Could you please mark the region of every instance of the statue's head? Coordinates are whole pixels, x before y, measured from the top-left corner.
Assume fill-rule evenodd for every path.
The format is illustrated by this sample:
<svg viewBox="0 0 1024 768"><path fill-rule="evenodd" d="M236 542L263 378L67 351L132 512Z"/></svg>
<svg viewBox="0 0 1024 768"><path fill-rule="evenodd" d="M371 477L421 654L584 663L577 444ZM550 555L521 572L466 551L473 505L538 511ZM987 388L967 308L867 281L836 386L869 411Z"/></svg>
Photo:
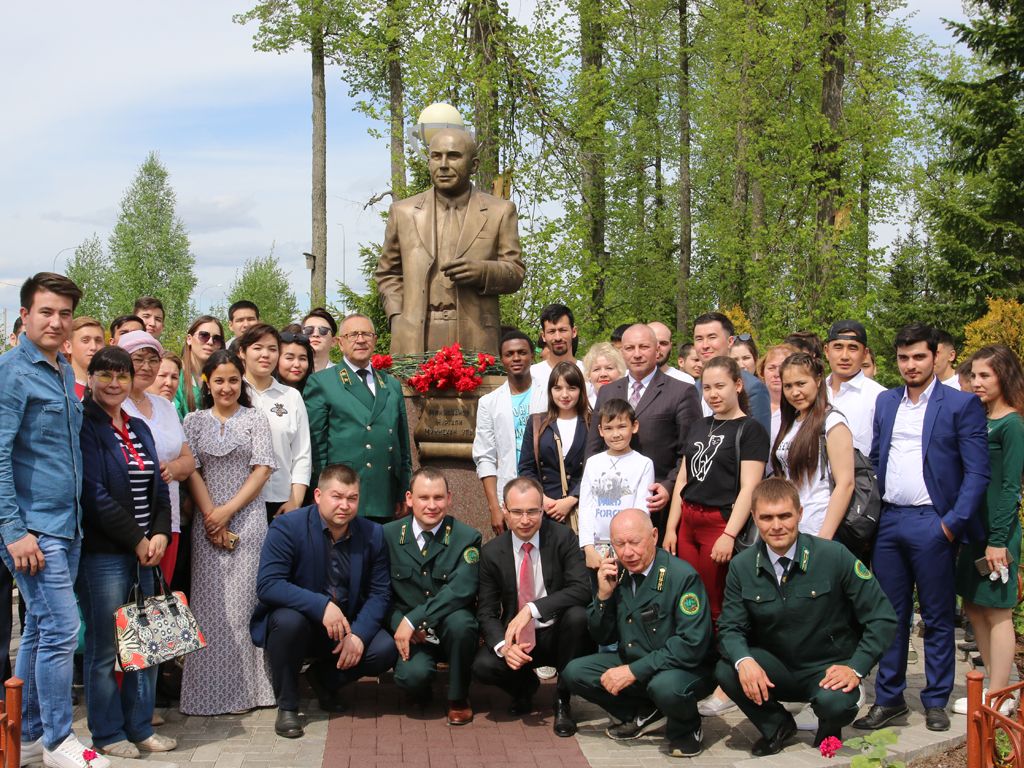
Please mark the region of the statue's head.
<svg viewBox="0 0 1024 768"><path fill-rule="evenodd" d="M447 128L439 131L431 139L429 147L428 165L432 183L438 192L447 196L456 196L468 190L471 182L471 176L476 172L478 165L476 142L466 130Z"/></svg>

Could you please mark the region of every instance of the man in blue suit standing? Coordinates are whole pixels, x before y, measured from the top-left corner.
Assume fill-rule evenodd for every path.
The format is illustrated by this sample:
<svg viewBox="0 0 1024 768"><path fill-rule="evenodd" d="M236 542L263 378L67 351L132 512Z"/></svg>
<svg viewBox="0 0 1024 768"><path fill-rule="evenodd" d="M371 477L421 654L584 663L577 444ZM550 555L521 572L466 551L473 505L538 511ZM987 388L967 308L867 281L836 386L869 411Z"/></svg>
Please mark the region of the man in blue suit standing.
<svg viewBox="0 0 1024 768"><path fill-rule="evenodd" d="M253 644L266 649L278 710L275 728L277 735L294 739L304 735L299 716L299 673L304 660L314 658L306 677L317 695L321 708L332 713L345 710L337 689L364 676L375 676L393 667L398 654L392 638L384 626L391 595L388 554L381 525L357 516L359 501L359 477L353 469L340 463L323 468L313 497L316 503L273 519L261 552L257 583L258 604L249 625Z"/></svg>
<svg viewBox="0 0 1024 768"><path fill-rule="evenodd" d="M898 633L879 663L875 686L875 702L866 716L854 721L854 728L876 730L909 712L904 698L910 615L915 584L925 627L926 685L921 694L928 730L947 731L951 725L945 708L953 687L955 664L954 631L955 598L954 566L958 543L985 537L979 510L990 476L985 412L978 397L942 386L933 372L939 339L933 328L916 322L899 330L895 342L898 367L906 386L882 392L876 401L871 458L884 502L873 557L873 571L898 616Z"/></svg>

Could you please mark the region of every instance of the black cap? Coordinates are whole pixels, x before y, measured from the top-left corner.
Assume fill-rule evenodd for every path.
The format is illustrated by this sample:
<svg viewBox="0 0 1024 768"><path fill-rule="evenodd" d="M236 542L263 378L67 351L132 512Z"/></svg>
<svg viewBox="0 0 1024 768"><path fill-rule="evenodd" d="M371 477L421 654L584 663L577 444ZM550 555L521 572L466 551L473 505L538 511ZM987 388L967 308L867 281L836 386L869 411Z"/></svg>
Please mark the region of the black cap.
<svg viewBox="0 0 1024 768"><path fill-rule="evenodd" d="M854 340L867 347L867 335L864 326L859 322L852 320L841 320L833 323L829 330L827 342L829 342L839 339Z"/></svg>

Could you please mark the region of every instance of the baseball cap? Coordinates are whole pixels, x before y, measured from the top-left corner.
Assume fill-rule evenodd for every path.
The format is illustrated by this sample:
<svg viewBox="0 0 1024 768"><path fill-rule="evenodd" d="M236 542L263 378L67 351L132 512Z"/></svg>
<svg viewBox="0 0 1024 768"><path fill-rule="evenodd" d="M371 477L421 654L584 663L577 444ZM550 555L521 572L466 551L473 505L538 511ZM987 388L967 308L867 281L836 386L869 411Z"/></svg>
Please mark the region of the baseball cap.
<svg viewBox="0 0 1024 768"><path fill-rule="evenodd" d="M859 322L852 320L841 320L833 323L829 329L827 341L830 342L838 339L853 340L857 341L867 347L867 335L864 326Z"/></svg>

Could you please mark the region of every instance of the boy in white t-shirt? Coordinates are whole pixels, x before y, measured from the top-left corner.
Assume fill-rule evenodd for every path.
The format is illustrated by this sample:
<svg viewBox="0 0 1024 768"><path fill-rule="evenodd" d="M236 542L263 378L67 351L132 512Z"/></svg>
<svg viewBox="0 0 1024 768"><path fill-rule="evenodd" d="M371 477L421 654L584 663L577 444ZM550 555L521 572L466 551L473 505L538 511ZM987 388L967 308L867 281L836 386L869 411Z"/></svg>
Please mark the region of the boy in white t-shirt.
<svg viewBox="0 0 1024 768"><path fill-rule="evenodd" d="M591 456L586 462L580 486L580 499L578 507L579 546L584 550L588 567L597 569L603 556L597 551L596 544L609 542L610 520L620 511L632 508L646 510L647 489L655 481L653 461L632 449L630 444L639 427L634 410L625 399L613 398L604 403L597 415L599 432L608 450Z"/></svg>

